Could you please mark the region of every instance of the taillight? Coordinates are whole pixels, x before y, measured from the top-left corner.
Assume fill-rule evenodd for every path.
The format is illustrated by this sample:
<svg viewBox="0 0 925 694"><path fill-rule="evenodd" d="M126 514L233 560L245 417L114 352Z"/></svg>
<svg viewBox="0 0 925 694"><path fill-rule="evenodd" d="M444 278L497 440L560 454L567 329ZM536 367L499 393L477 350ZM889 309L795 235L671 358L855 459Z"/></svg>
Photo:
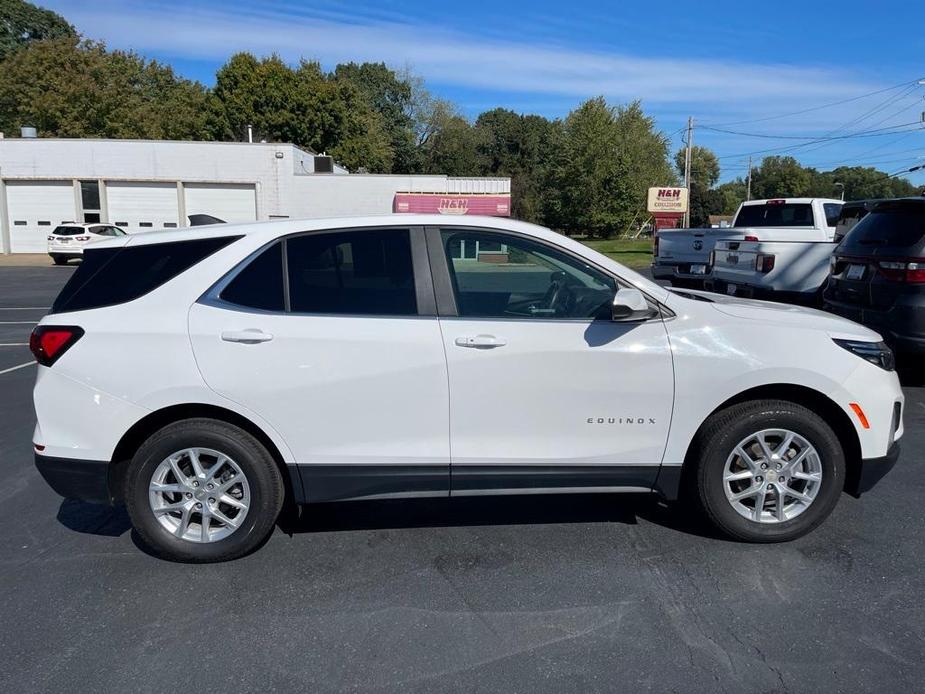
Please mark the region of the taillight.
<svg viewBox="0 0 925 694"><path fill-rule="evenodd" d="M49 241L51 241L55 240L55 237L52 235L51 235L47 237L48 242Z"/></svg>
<svg viewBox="0 0 925 694"><path fill-rule="evenodd" d="M744 237L744 241L751 242L755 242L760 241L758 237L754 235L747 235Z"/></svg>
<svg viewBox="0 0 925 694"><path fill-rule="evenodd" d="M878 268L881 274L887 279L891 281L918 284L925 283L925 262L918 258L914 262L896 261L879 261Z"/></svg>
<svg viewBox="0 0 925 694"><path fill-rule="evenodd" d="M765 274L770 272L774 269L775 263L775 255L771 254L758 254L756 257L756 271Z"/></svg>
<svg viewBox="0 0 925 694"><path fill-rule="evenodd" d="M91 236L78 236L74 238L77 241L87 241L91 240Z"/></svg>
<svg viewBox="0 0 925 694"><path fill-rule="evenodd" d="M906 281L910 283L925 283L925 263L921 262L912 262L907 265L906 277Z"/></svg>
<svg viewBox="0 0 925 694"><path fill-rule="evenodd" d="M37 362L44 366L50 366L66 352L85 333L82 328L75 326L58 326L42 325L35 327L30 337L29 346Z"/></svg>

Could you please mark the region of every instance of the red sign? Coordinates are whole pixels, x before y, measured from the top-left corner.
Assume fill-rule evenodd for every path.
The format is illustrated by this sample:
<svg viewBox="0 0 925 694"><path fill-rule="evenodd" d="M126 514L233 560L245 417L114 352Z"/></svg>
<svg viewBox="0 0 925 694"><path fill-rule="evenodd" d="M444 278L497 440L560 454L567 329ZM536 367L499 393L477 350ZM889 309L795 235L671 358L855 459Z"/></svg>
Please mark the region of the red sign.
<svg viewBox="0 0 925 694"><path fill-rule="evenodd" d="M656 230L663 229L669 229L678 228L682 225L683 213L665 212L661 212L653 214Z"/></svg>
<svg viewBox="0 0 925 694"><path fill-rule="evenodd" d="M429 193L396 193L393 202L393 212L400 213L437 213L449 215L461 215L510 216L510 194L451 194Z"/></svg>

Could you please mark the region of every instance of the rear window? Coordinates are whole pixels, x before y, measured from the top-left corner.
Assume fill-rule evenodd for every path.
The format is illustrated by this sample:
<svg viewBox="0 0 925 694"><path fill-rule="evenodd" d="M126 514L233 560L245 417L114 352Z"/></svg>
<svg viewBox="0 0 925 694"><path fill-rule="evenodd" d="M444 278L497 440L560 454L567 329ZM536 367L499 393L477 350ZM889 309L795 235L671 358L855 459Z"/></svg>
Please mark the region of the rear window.
<svg viewBox="0 0 925 694"><path fill-rule="evenodd" d="M836 228L834 237L834 241L838 242L862 219L868 214L868 209L862 205L847 205L842 208L836 224Z"/></svg>
<svg viewBox="0 0 925 694"><path fill-rule="evenodd" d="M183 272L213 253L241 237L237 236L152 244L130 247L94 249L85 250L81 264L64 287L53 304L51 313L84 310L128 302L144 295Z"/></svg>
<svg viewBox="0 0 925 694"><path fill-rule="evenodd" d="M57 226L52 232L53 235L70 236L77 235L85 233L85 229L81 227L71 226Z"/></svg>
<svg viewBox="0 0 925 694"><path fill-rule="evenodd" d="M859 251L865 248L873 250L878 247L904 249L919 245L925 236L925 202L907 202L887 203L879 205L852 228L844 240L843 247L853 247Z"/></svg>
<svg viewBox="0 0 925 694"><path fill-rule="evenodd" d="M773 204L749 205L743 206L735 220L734 227L779 227L800 226L813 227L814 223L812 205L808 203L787 203Z"/></svg>

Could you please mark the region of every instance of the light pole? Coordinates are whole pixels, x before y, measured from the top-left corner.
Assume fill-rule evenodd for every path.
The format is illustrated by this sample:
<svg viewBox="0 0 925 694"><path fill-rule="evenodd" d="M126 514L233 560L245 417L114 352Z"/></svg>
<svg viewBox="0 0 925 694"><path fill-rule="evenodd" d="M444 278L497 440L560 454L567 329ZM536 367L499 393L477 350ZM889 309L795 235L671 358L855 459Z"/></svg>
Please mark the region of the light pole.
<svg viewBox="0 0 925 694"><path fill-rule="evenodd" d="M840 191L840 198L843 202L844 200L845 190L845 186L844 184L839 182L834 182L834 187Z"/></svg>

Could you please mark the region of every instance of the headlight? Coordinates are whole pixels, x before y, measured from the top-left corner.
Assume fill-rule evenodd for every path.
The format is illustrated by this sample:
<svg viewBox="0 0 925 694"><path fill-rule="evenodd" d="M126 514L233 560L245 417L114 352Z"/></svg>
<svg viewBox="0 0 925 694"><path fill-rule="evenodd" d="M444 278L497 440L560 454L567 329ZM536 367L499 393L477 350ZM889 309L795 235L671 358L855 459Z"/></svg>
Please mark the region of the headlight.
<svg viewBox="0 0 925 694"><path fill-rule="evenodd" d="M892 350L883 342L874 343L849 340L833 339L836 344L859 357L888 371L893 371L895 368L895 358Z"/></svg>

